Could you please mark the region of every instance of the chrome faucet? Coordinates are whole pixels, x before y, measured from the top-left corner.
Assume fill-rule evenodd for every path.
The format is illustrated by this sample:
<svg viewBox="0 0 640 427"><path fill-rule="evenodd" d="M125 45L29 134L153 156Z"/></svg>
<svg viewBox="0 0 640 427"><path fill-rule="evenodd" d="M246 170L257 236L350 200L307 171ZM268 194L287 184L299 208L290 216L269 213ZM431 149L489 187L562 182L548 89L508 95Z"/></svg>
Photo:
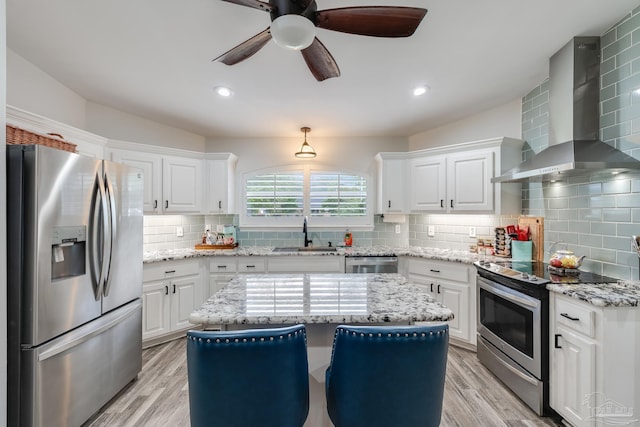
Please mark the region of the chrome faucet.
<svg viewBox="0 0 640 427"><path fill-rule="evenodd" d="M310 243L314 242L313 241L312 239L308 239L308 217L306 216L305 215L303 223L304 243L304 247L308 247Z"/></svg>

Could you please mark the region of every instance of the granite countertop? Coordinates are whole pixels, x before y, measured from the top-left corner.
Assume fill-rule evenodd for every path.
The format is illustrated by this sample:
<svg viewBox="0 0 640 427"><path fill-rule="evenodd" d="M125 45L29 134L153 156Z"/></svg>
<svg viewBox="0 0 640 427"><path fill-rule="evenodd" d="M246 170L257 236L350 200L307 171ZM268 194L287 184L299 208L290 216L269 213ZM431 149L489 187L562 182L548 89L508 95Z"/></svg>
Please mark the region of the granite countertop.
<svg viewBox="0 0 640 427"><path fill-rule="evenodd" d="M453 312L436 301L424 289L408 283L407 279L397 274L257 274L237 276L198 309L191 313L189 321L195 324L212 325L241 324L290 324L294 323L319 324L432 321L444 321L453 319Z"/></svg>
<svg viewBox="0 0 640 427"><path fill-rule="evenodd" d="M619 280L615 283L599 284L586 283L576 284L565 284L549 283L546 286L549 291L565 295L588 303L600 307L638 307L640 300L640 282Z"/></svg>
<svg viewBox="0 0 640 427"><path fill-rule="evenodd" d="M307 252L274 252L272 247L246 247L223 250L207 250L181 249L144 253L143 259L144 263L149 263L190 258L204 257L241 256L366 256L409 256L437 260L457 262L470 264L478 260L487 258L493 261L504 259L491 256L481 255L465 251L422 247L396 247L374 246L372 247L337 247L336 251L326 252L311 251Z"/></svg>

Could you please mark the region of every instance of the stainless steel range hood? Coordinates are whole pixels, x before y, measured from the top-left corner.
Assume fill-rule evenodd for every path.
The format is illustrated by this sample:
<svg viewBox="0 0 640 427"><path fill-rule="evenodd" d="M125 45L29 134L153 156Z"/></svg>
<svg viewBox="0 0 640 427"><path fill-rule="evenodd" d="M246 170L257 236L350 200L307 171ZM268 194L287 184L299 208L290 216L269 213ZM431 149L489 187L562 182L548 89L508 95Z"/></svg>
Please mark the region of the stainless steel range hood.
<svg viewBox="0 0 640 427"><path fill-rule="evenodd" d="M602 173L640 171L640 162L632 157L599 140L600 46L600 37L576 37L550 58L549 81L549 147L499 177L493 178L491 182L517 182L558 180L571 176L595 175Z"/></svg>

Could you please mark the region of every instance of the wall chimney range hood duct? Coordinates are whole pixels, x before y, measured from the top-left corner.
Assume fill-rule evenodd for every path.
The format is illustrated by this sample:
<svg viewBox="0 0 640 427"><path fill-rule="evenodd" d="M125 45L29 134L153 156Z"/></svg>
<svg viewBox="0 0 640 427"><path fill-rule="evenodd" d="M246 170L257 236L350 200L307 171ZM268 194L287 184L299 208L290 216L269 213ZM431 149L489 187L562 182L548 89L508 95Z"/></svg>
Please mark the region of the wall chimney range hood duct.
<svg viewBox="0 0 640 427"><path fill-rule="evenodd" d="M491 182L521 182L558 180L573 176L597 175L603 173L640 171L640 161L599 140L600 49L600 37L576 37L550 58L549 79L549 147L545 149L499 177L493 178Z"/></svg>

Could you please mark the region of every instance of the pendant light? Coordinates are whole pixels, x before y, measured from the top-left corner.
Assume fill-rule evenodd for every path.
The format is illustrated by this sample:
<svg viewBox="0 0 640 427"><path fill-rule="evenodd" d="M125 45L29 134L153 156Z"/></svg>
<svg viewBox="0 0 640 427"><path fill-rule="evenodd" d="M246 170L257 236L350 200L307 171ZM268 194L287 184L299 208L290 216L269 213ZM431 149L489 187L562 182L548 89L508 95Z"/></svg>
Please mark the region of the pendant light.
<svg viewBox="0 0 640 427"><path fill-rule="evenodd" d="M316 153L313 147L308 144L306 140L306 134L312 130L308 127L302 127L300 130L305 133L304 141L299 151L295 153L295 156L299 158L316 158Z"/></svg>

